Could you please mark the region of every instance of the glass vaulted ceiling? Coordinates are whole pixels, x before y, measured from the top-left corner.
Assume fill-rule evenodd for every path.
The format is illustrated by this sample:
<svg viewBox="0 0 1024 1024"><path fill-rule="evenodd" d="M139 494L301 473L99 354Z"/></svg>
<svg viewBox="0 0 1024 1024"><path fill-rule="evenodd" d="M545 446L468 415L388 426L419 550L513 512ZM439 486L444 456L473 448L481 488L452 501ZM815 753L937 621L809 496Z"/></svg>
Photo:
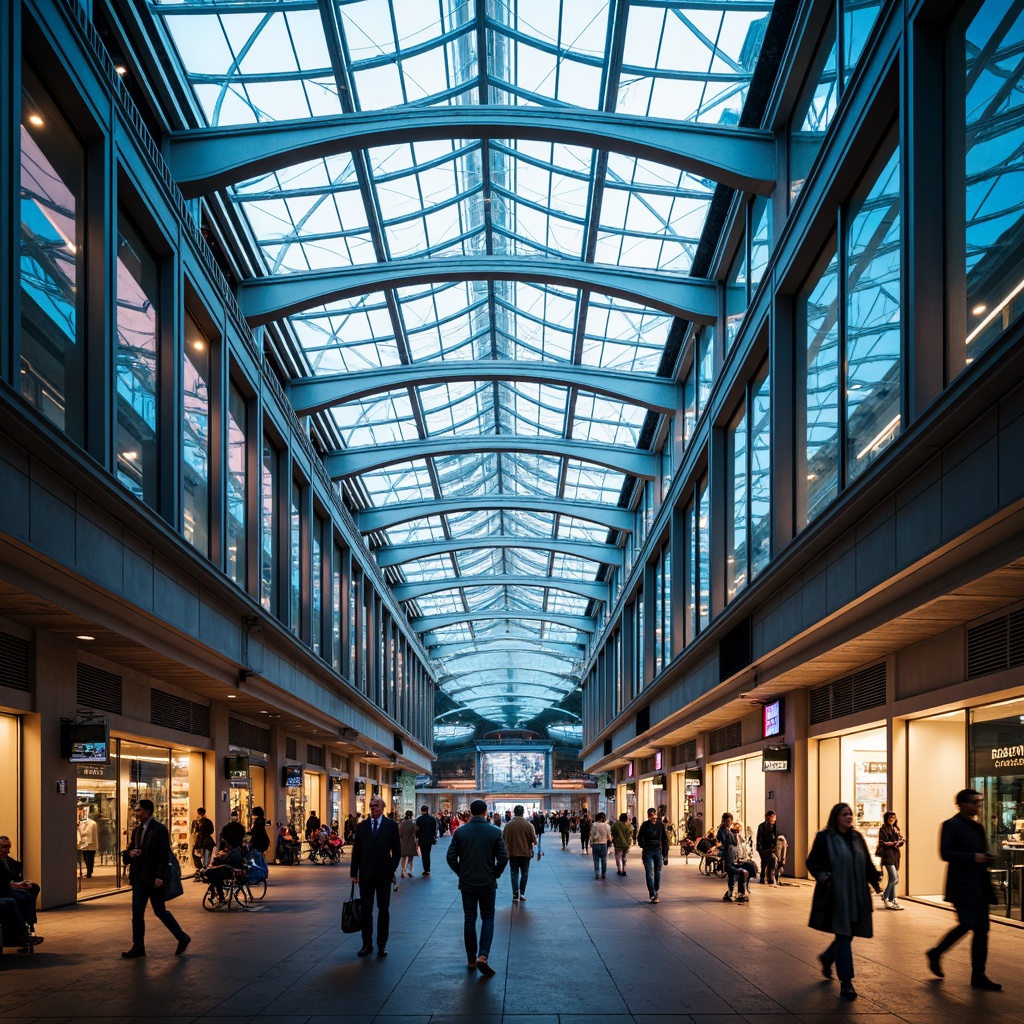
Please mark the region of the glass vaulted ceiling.
<svg viewBox="0 0 1024 1024"><path fill-rule="evenodd" d="M419 257L537 257L688 274L716 183L648 160L556 141L457 138L409 142L400 137L403 119L417 108L475 106L577 108L728 126L737 125L772 4L742 0L681 4L652 0L275 0L154 0L149 6L178 56L200 116L210 128L386 110L396 129L393 143L301 162L228 187L228 197L252 229L266 277L362 267ZM371 546L389 551L411 619L434 658L441 688L455 703L504 728L545 720L571 724L579 667L591 633L582 628L607 598L601 561L547 545L568 540L615 546L622 534L564 510L557 500L616 506L632 484L623 471L559 452L565 440L636 449L648 409L556 382L431 379L440 364L493 359L561 364L655 374L673 322L669 313L565 284L499 278L392 286L295 312L285 330L310 378L412 364L423 370L414 382L336 405L325 412L341 450L433 439L432 452L361 471L355 492L369 510L418 503L412 518L369 531ZM513 435L515 447L499 451L455 451L451 438ZM494 509L460 505L486 496ZM439 514L421 503L449 502Z"/></svg>

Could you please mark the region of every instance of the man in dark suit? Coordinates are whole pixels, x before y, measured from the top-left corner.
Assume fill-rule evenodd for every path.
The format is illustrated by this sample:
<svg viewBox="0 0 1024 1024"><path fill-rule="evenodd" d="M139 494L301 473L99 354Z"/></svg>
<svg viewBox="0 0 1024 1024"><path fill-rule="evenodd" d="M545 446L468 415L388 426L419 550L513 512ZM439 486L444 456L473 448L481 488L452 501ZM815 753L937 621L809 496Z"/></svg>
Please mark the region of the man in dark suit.
<svg viewBox="0 0 1024 1024"><path fill-rule="evenodd" d="M171 856L169 835L165 826L153 817L154 805L151 800L140 799L133 810L137 824L133 830L129 847L122 854L123 863L127 866L132 890L132 947L120 955L127 959L145 957L145 911L147 903L151 904L155 915L168 929L177 940L175 955L183 954L191 940L167 909L164 888Z"/></svg>
<svg viewBox="0 0 1024 1024"><path fill-rule="evenodd" d="M13 844L8 836L0 836L0 899L4 900L4 906L8 940L6 944L24 946L41 944L43 939L30 933L29 928L37 921L35 903L41 888L35 883L24 880L21 862L9 856Z"/></svg>
<svg viewBox="0 0 1024 1024"><path fill-rule="evenodd" d="M437 821L429 812L427 805L422 805L421 810L421 815L416 819L417 839L419 845L423 868L422 875L429 876L431 864L431 850L437 839Z"/></svg>
<svg viewBox="0 0 1024 1024"><path fill-rule="evenodd" d="M375 796L370 801L370 817L361 821L355 829L351 858L351 880L359 883L362 915L362 946L358 952L359 957L369 955L373 949L373 905L376 898L378 915L377 930L378 957L386 957L390 918L389 914L391 887L396 881L396 873L401 857L401 845L398 827L395 821L383 816L384 802L382 798Z"/></svg>
<svg viewBox="0 0 1024 1024"><path fill-rule="evenodd" d="M977 819L984 802L983 795L972 789L963 789L956 796L959 813L942 824L940 838L940 855L948 864L944 899L954 905L959 923L933 948L926 951L929 968L937 977L944 977L940 962L941 955L969 931L973 933L971 953L972 969L971 987L991 991L1001 991L1001 985L988 979L985 972L988 948L989 906L996 902L988 872L993 859L988 850L985 829Z"/></svg>

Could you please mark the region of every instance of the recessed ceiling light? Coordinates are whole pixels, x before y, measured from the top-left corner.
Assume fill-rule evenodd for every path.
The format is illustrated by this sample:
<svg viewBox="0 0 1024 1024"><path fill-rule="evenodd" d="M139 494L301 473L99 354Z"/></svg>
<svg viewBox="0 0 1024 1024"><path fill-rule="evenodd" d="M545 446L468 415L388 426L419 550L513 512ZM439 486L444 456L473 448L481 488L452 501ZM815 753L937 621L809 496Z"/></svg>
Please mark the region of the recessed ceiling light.
<svg viewBox="0 0 1024 1024"><path fill-rule="evenodd" d="M122 65L115 66L115 72L120 76L124 76L127 72L127 68Z"/></svg>
<svg viewBox="0 0 1024 1024"><path fill-rule="evenodd" d="M237 695L235 694L229 694L227 699L237 699Z"/></svg>
<svg viewBox="0 0 1024 1024"><path fill-rule="evenodd" d="M988 308L986 304L981 303L974 306L971 310L972 315L976 316L980 316L986 312Z"/></svg>
<svg viewBox="0 0 1024 1024"><path fill-rule="evenodd" d="M89 641L96 640L94 636L86 634L81 634L76 636L76 640L77 639L85 641Z"/></svg>

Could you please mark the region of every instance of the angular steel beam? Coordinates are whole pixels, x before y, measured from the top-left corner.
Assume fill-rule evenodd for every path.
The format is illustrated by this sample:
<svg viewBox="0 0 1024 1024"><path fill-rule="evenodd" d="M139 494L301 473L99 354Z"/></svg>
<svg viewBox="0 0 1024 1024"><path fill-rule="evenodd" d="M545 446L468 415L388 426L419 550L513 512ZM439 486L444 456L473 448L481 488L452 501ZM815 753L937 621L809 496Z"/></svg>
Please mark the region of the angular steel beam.
<svg viewBox="0 0 1024 1024"><path fill-rule="evenodd" d="M636 374L555 362L522 362L507 360L458 360L450 362L430 361L357 372L298 379L289 383L286 388L289 399L298 416L310 415L330 407L384 392L420 385L473 380L485 381L541 383L579 388L669 415L681 408L682 398L681 386L672 380L647 374Z"/></svg>
<svg viewBox="0 0 1024 1024"><path fill-rule="evenodd" d="M465 587L504 586L516 586L550 588L571 593L590 599L608 603L610 596L607 584L569 579L538 576L526 576L511 574L492 574L450 578L425 582L399 584L392 588L394 595L398 601L407 601L438 592L461 589Z"/></svg>
<svg viewBox="0 0 1024 1024"><path fill-rule="evenodd" d="M539 620L557 623L583 632L592 633L596 631L596 623L589 617L558 613L548 613L525 610L519 611L510 609L501 611L464 612L427 616L411 619L410 626L415 632L424 633L446 626L468 621L499 620L507 619L522 620Z"/></svg>
<svg viewBox="0 0 1024 1024"><path fill-rule="evenodd" d="M361 511L356 516L357 528L363 533L370 533L423 517L474 510L524 510L536 513L550 513L575 517L622 532L631 532L634 527L634 514L627 509L596 503L502 494L484 496L397 503L386 507Z"/></svg>
<svg viewBox="0 0 1024 1024"><path fill-rule="evenodd" d="M480 435L476 436L435 436L428 439L370 446L362 446L328 453L324 458L324 465L332 479L340 479L397 463L416 459L485 452L526 452L572 458L602 466L642 479L654 479L658 474L658 455L633 448L567 439L516 435Z"/></svg>
<svg viewBox="0 0 1024 1024"><path fill-rule="evenodd" d="M376 111L175 132L170 135L168 159L172 174L186 198L196 198L224 187L302 163L340 153L427 140L470 139L523 139L558 143L620 153L680 169L745 192L770 195L776 181L776 146L772 132L562 107L477 105L473 106L402 107Z"/></svg>
<svg viewBox="0 0 1024 1024"><path fill-rule="evenodd" d="M518 548L557 552L607 564L618 565L622 560L622 550L609 544L597 544L579 541L553 540L538 538L495 536L470 539L430 541L380 547L374 550L374 556L379 566L383 568L435 555L467 550L494 548Z"/></svg>
<svg viewBox="0 0 1024 1024"><path fill-rule="evenodd" d="M704 325L716 322L718 306L718 287L715 281L688 277L675 273L544 257L483 256L415 257L324 271L304 272L244 280L238 287L238 300L243 314L251 326L261 326L313 307L358 295L419 284L443 282L514 280L586 289L636 302Z"/></svg>
<svg viewBox="0 0 1024 1024"><path fill-rule="evenodd" d="M551 642L538 639L534 640L524 637L507 637L503 635L490 638L484 637L478 640L471 640L454 643L431 643L428 636L421 638L432 657L439 658L456 657L463 653L482 653L481 648L487 646L487 653L500 654L504 652L514 653L522 649L511 647L501 647L495 648L490 645L506 642L510 639L534 644L540 651L571 659L579 659L587 646L582 643L575 644L563 641Z"/></svg>

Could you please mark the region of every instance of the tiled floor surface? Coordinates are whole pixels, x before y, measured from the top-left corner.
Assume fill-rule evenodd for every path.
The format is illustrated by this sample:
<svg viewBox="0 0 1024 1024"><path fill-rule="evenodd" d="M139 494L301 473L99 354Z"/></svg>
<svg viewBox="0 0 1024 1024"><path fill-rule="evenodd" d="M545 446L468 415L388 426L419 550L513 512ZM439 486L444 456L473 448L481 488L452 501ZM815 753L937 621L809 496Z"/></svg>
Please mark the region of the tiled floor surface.
<svg viewBox="0 0 1024 1024"><path fill-rule="evenodd" d="M0 1020L7 1024L124 1024L139 1021L179 1024L208 1019L220 1024L649 1024L823 1024L868 1014L871 1024L905 1021L909 1024L1020 1024L1024 929L993 926L988 974L1006 986L1000 994L969 989L969 938L946 955L942 982L928 973L923 951L955 921L947 910L908 902L904 914L877 910L874 939L854 941L858 1001L839 1000L837 983L823 981L815 958L828 938L806 928L811 889L808 883L772 888L755 884L749 905L723 904L724 885L674 856L664 872L660 904L649 905L641 866L634 852L628 875L597 881L575 835L567 853L548 836L543 859L532 866L525 903L512 906L507 875L499 887L492 979L467 971L462 936L462 913L455 878L443 863L447 840L434 848L433 875L404 881L392 900L392 931L387 959L355 957L361 938L340 933L338 911L349 890L347 866L274 867L265 903L250 912L202 911L202 886L189 883L172 908L194 941L185 956L175 957L172 937L150 916L146 959L123 961L118 954L130 944L130 900L125 894L43 913L38 931L46 940L32 956L7 954L0 961Z"/></svg>

